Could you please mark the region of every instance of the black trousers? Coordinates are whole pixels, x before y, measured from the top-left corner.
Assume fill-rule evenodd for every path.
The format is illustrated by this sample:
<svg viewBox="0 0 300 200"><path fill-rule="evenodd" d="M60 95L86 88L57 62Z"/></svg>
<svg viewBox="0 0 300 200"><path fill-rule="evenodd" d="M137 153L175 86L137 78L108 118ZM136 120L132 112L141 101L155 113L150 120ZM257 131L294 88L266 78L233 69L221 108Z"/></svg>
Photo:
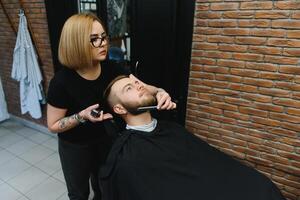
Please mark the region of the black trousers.
<svg viewBox="0 0 300 200"><path fill-rule="evenodd" d="M101 200L101 192L98 178L98 174L100 166L104 163L112 142L98 143L90 145L82 145L70 143L59 139L58 142L58 147L62 168L66 183L68 194L70 200L88 200L90 192L89 183L89 179L91 179L91 183L94 194L94 200Z"/></svg>

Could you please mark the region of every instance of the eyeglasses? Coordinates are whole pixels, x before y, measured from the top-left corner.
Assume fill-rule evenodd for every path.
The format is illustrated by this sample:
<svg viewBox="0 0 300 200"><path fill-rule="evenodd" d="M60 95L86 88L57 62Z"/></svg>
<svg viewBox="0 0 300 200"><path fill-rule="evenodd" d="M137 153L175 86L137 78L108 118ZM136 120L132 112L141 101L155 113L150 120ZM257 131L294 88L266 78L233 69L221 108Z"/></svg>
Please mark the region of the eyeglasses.
<svg viewBox="0 0 300 200"><path fill-rule="evenodd" d="M94 37L90 39L90 41L93 47L98 48L102 46L104 39L107 43L109 36L108 38L108 34L107 36L105 32L104 34L101 35L101 37Z"/></svg>

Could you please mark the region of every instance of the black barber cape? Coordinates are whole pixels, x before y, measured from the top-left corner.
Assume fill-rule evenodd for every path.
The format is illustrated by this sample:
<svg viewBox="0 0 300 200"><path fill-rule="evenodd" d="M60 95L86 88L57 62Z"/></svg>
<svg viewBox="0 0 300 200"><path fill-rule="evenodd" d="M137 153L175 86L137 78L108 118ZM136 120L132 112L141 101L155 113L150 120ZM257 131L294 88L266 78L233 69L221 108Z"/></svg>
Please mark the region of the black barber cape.
<svg viewBox="0 0 300 200"><path fill-rule="evenodd" d="M104 200L210 200L282 200L284 199L275 185L265 176L254 169L244 165L218 150L187 131L182 126L168 122L159 122L155 130L150 133L132 130L124 131L116 140L108 157L107 163L101 170L101 181L103 185L103 190Z"/></svg>

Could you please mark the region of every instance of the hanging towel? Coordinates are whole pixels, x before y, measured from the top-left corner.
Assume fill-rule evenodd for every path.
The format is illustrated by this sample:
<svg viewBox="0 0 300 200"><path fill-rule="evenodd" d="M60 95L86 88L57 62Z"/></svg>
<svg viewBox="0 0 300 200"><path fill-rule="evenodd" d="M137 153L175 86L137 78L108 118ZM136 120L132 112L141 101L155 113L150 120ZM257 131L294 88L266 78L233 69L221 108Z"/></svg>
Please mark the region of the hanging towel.
<svg viewBox="0 0 300 200"><path fill-rule="evenodd" d="M0 76L0 122L5 120L9 118L9 115L7 111L7 105L5 99L5 97L2 85L1 78Z"/></svg>
<svg viewBox="0 0 300 200"><path fill-rule="evenodd" d="M27 28L27 22L26 17L23 12L20 12L19 17L20 17L17 38L15 48L14 47L13 63L11 75L12 78L20 82L20 95L21 113L24 114L28 112L32 117L36 119L41 118L42 115L40 103L45 104L45 96L41 86L42 77L34 47L31 40L29 32Z"/></svg>

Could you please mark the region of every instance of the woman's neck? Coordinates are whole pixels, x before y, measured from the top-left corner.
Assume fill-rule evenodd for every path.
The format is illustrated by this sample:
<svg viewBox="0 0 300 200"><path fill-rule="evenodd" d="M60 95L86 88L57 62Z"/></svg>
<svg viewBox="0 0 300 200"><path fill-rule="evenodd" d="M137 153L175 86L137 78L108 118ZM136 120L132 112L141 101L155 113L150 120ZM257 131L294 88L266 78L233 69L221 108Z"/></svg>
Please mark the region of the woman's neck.
<svg viewBox="0 0 300 200"><path fill-rule="evenodd" d="M88 68L82 69L76 71L79 75L85 79L90 80L95 80L100 76L101 72L101 67L100 63L98 64Z"/></svg>

